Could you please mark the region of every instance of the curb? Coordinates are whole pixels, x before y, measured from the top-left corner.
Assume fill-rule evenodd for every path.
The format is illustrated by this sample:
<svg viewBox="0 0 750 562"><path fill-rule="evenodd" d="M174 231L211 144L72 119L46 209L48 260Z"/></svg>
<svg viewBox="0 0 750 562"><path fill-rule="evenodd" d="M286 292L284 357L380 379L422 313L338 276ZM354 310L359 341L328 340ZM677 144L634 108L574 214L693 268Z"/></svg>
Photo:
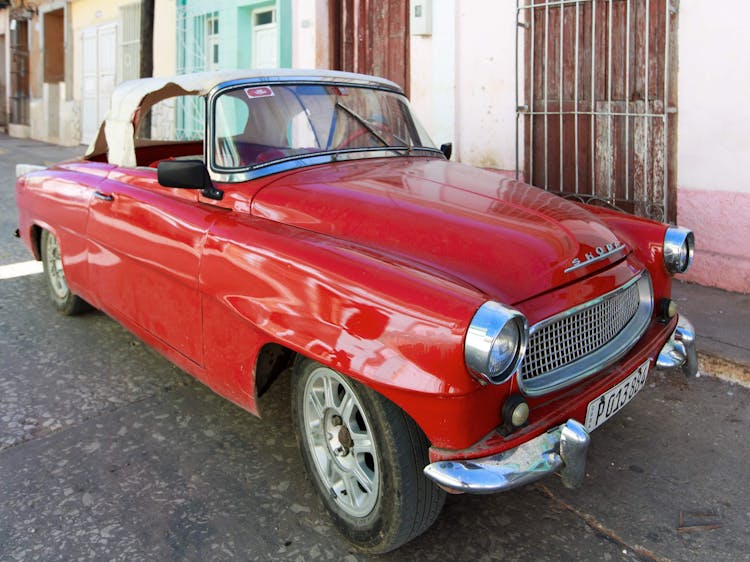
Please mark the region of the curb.
<svg viewBox="0 0 750 562"><path fill-rule="evenodd" d="M709 376L750 388L750 366L734 362L721 357L706 353L698 353L699 372L699 376Z"/></svg>

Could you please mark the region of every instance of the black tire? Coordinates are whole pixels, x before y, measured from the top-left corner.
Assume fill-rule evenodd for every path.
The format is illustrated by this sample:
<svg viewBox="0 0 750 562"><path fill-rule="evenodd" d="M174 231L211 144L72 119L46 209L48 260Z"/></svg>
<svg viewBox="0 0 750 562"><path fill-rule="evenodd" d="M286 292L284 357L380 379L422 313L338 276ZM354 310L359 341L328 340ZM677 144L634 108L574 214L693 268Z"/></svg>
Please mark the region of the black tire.
<svg viewBox="0 0 750 562"><path fill-rule="evenodd" d="M395 549L426 531L436 520L444 504L446 493L425 477L422 471L428 460L428 441L416 423L401 409L369 388L309 359L301 359L296 364L292 387L292 407L299 448L308 475L339 531L359 550L370 553L383 553ZM320 403L320 397L325 394L325 380L331 380L332 406L326 407ZM344 482L348 474L357 484L349 483L353 493L349 494ZM344 404L349 404L348 394L354 396L354 404L348 409ZM370 442L372 453L362 453ZM361 505L356 506L355 495L362 499ZM338 477L342 484L329 485ZM359 466L347 472L346 466Z"/></svg>
<svg viewBox="0 0 750 562"><path fill-rule="evenodd" d="M62 266L59 244L54 235L47 230L43 230L41 234L40 246L45 278L51 299L57 310L64 315L75 315L80 314L91 309L90 304L71 292L67 284Z"/></svg>

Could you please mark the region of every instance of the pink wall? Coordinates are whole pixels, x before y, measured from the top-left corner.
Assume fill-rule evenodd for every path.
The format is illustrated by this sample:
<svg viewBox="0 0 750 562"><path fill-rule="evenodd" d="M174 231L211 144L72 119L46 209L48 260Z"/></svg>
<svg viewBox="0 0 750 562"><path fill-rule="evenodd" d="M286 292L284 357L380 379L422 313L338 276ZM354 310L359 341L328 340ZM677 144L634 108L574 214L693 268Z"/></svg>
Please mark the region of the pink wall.
<svg viewBox="0 0 750 562"><path fill-rule="evenodd" d="M692 229L696 238L696 252L693 264L689 272L680 277L686 280L735 292L750 293L750 193L726 191L686 189L678 189L677 201L678 207L678 225Z"/></svg>

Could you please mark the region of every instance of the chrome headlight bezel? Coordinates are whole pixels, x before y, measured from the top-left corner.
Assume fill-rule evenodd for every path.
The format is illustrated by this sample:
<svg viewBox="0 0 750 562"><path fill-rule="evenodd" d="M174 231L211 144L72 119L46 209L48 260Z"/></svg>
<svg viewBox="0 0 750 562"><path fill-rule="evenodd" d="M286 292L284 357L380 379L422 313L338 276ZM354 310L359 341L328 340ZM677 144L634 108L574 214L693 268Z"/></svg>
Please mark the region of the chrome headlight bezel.
<svg viewBox="0 0 750 562"><path fill-rule="evenodd" d="M688 228L669 226L665 233L663 247L663 257L665 267L669 273L673 274L686 272L689 268L692 262L694 254L694 235Z"/></svg>
<svg viewBox="0 0 750 562"><path fill-rule="evenodd" d="M487 301L476 311L467 331L464 346L464 353L466 365L471 373L484 379L493 384L501 384L507 381L518 369L523 359L528 343L528 322L525 316L517 310L493 301ZM505 328L511 329L516 328L516 343L514 352L503 362L502 367L493 372L489 368L493 349Z"/></svg>

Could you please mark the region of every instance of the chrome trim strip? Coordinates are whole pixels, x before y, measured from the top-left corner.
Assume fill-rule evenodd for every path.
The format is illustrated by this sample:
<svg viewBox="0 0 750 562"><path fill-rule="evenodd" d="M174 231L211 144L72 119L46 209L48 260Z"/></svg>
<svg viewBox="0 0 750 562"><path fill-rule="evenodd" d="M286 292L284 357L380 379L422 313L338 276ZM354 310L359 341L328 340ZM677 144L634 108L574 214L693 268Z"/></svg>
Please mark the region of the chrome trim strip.
<svg viewBox="0 0 750 562"><path fill-rule="evenodd" d="M616 289L587 302L557 314L534 325L530 330L530 342L532 334L548 325L586 309L597 305L615 294L623 291L635 283L638 284L640 303L634 316L616 336L597 350L561 367L525 381L522 376L523 364L516 375L520 390L526 395L537 396L563 388L591 375L624 356L640 338L650 322L653 310L653 291L649 274L645 269L642 273Z"/></svg>
<svg viewBox="0 0 750 562"><path fill-rule="evenodd" d="M393 150L406 152L406 147L400 148L383 149L379 148L371 149L359 149L351 152L319 153L312 155L300 155L278 160L252 168L231 172L222 172L212 168L209 173L213 181L228 183L236 183L263 177L285 171L321 164L343 161L376 158L393 157ZM439 150L427 148L412 148L410 157L433 157L445 158ZM408 157L405 153L400 157Z"/></svg>
<svg viewBox="0 0 750 562"><path fill-rule="evenodd" d="M574 264L574 265L564 270L564 273L568 273L574 271L578 269L597 262L605 259L617 253L622 251L626 251L626 246L621 245L605 253L601 254L597 254L597 256L582 262Z"/></svg>
<svg viewBox="0 0 750 562"><path fill-rule="evenodd" d="M426 476L445 488L458 492L485 494L506 491L535 481L556 472L560 472L565 487L574 488L580 486L585 475L586 458L590 437L584 426L572 418L565 423L513 449L491 456L478 459L451 461L440 461L427 465L423 471Z"/></svg>

